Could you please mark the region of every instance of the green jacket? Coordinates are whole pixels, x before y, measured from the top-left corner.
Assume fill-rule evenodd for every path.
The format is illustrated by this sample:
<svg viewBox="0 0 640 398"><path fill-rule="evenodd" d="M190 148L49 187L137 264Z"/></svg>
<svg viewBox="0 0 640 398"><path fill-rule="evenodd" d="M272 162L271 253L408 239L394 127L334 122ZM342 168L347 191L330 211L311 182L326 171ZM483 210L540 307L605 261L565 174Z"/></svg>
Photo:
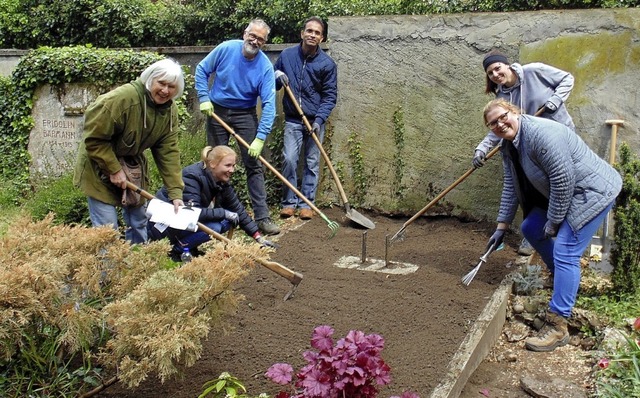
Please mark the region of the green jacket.
<svg viewBox="0 0 640 398"><path fill-rule="evenodd" d="M86 110L84 118L84 134L79 146L77 161L74 174L74 184L90 197L115 206L120 205L122 190L110 182L109 175L118 172L121 168L118 158L124 156L136 158L143 166L144 180L142 188L148 190L148 166L144 151L150 149L164 184L168 189L169 200L181 199L184 186L181 176L180 155L178 147L178 130L177 107L173 101L157 106L147 94L142 82L138 79L130 84L126 84L98 97Z"/></svg>

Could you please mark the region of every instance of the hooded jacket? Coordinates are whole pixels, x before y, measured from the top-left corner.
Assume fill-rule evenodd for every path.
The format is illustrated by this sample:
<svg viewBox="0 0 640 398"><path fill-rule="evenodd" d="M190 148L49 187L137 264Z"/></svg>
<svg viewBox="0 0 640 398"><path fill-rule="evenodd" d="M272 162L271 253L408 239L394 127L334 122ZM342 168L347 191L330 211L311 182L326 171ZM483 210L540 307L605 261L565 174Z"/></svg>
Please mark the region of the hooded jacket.
<svg viewBox="0 0 640 398"><path fill-rule="evenodd" d="M566 126L546 119L525 115L520 115L519 129L513 144L517 151L524 174L535 189L548 199L547 220L559 224L566 219L574 232L578 231L587 223L593 219L615 200L622 187L622 178L615 169L591 150L581 138ZM523 203L523 190L519 185L513 160L508 150L503 146L501 150L503 157L504 180L500 208L497 221L510 224L515 217L518 205Z"/></svg>
<svg viewBox="0 0 640 398"><path fill-rule="evenodd" d="M253 236L258 230L258 227L254 220L248 215L244 207L238 198L232 186L227 183L220 183L215 181L210 171L204 167L204 162L200 162L187 166L182 171L182 176L185 186L182 198L185 204L189 204L202 209L198 220L202 222L223 220L225 217L225 209L237 213L239 218L239 225L249 236ZM167 187L163 187L157 192L156 197L161 200L169 202Z"/></svg>
<svg viewBox="0 0 640 398"><path fill-rule="evenodd" d="M283 50L273 68L284 72L289 79L290 87L308 120L312 123L324 124L335 106L337 99L337 64L318 46L315 54L307 57L303 54L302 45L301 44ZM302 118L288 95L283 96L283 108L286 121L295 123L302 124ZM276 80L276 89L278 90L283 86Z"/></svg>
<svg viewBox="0 0 640 398"><path fill-rule="evenodd" d="M109 176L122 169L118 157L129 157L142 164L144 176L142 189L148 189L148 166L144 151L150 149L159 172L168 191L170 200L182 198L183 185L180 174L180 155L178 147L178 132L177 105L172 101L157 106L148 95L141 80L132 81L98 97L86 110L84 118L84 135L79 147L74 176L74 184L90 197L115 206L120 204L122 190L110 182Z"/></svg>
<svg viewBox="0 0 640 398"><path fill-rule="evenodd" d="M554 113L545 112L538 116L557 121L575 131L575 126L566 108L565 103L569 96L574 84L574 78L570 73L542 63L533 63L522 65L514 62L510 67L519 79L512 87L506 87L498 84L496 98L502 98L519 107L524 114L533 115L550 100L558 108ZM475 150L481 150L486 154L501 140L490 130L487 135Z"/></svg>

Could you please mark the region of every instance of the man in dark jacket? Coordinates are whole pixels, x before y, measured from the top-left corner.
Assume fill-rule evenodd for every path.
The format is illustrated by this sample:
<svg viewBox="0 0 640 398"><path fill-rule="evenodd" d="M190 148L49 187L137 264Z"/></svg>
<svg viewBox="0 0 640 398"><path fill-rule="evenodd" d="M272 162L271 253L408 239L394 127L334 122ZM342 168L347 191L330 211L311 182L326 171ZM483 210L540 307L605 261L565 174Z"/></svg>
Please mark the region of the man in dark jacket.
<svg viewBox="0 0 640 398"><path fill-rule="evenodd" d="M302 42L296 46L283 50L275 64L276 89L280 89L283 85L289 85L296 99L318 138L322 142L325 130L325 124L336 103L337 95L337 67L334 61L319 47L324 38L325 24L319 17L312 17L305 20L301 34ZM300 190L303 195L314 203L318 182L320 151L307 130L295 105L286 94L283 98L283 105L285 117L283 160L283 174L294 187L298 187L297 172L301 148L304 143L304 165ZM281 217L286 218L294 215L296 208L300 209L300 219L311 219L314 213L304 201L300 200L292 190L284 185Z"/></svg>

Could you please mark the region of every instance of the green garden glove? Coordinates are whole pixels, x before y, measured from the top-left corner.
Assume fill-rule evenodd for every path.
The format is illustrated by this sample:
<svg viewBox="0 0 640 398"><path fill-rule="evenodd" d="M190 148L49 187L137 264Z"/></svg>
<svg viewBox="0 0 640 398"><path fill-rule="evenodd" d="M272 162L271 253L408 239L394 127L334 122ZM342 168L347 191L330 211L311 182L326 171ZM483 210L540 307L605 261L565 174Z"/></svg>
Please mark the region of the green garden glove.
<svg viewBox="0 0 640 398"><path fill-rule="evenodd" d="M214 111L214 107L211 101L207 101L200 103L200 111L204 114L208 116L210 116L212 115Z"/></svg>
<svg viewBox="0 0 640 398"><path fill-rule="evenodd" d="M257 138L255 138L251 144L248 151L249 155L255 158L257 158L260 156L262 149L264 145L264 140Z"/></svg>

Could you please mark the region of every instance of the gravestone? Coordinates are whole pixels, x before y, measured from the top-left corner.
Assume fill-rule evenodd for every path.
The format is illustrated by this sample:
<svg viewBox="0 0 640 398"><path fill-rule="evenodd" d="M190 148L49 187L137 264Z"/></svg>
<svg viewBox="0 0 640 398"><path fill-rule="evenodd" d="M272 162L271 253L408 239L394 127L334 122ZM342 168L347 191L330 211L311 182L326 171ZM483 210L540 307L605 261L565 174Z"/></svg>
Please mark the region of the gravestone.
<svg viewBox="0 0 640 398"><path fill-rule="evenodd" d="M83 115L87 106L95 100L100 93L95 87L87 84L67 84L56 88L50 85L42 85L34 92L34 105L32 111L34 126L30 134L28 148L29 153L32 159L30 169L31 176L56 177L74 168L78 145L82 138L84 121Z"/></svg>

